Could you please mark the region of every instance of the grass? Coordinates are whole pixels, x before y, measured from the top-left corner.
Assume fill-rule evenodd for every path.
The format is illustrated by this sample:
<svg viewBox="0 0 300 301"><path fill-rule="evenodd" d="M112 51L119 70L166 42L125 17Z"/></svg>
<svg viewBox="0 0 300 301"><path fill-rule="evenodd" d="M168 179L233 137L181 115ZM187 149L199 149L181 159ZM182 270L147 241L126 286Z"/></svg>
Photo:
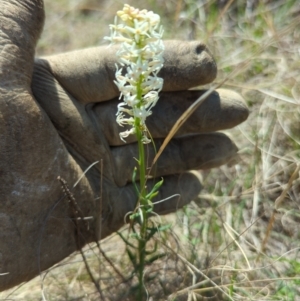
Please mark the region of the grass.
<svg viewBox="0 0 300 301"><path fill-rule="evenodd" d="M253 8L245 6L252 1L228 1L228 5L218 5L218 1L209 0L205 1L158 1L127 1L136 7L150 9L160 14L165 28L165 37L172 39L199 39L205 41L215 56L219 69L217 83L227 79L223 87L237 91L243 96L251 111L249 119L239 127L225 132L233 137L239 147L241 160L235 165L202 172L205 188L197 199L181 211L165 217L163 222L172 224L172 229L155 237L159 245L158 254L165 254L147 267L145 278L150 300L300 300L300 247L300 183L299 172L292 183L291 178L300 159L300 4L297 0L259 1ZM13 291L1 293L0 299L9 296L13 300L40 300L43 291L46 300L132 300L136 282L131 276L132 269L122 240L115 234L101 242L102 255L94 245L86 246L85 255L93 273L100 281L102 297L97 292L86 271L80 254L74 254L45 274L42 289L38 278ZM46 1L47 20L44 33L38 47L38 55L54 53L102 44L102 37L109 34L108 24L112 23L114 14L124 3L120 1L68 0ZM110 259L113 265L106 260L103 254ZM281 196L281 204L276 201Z"/></svg>

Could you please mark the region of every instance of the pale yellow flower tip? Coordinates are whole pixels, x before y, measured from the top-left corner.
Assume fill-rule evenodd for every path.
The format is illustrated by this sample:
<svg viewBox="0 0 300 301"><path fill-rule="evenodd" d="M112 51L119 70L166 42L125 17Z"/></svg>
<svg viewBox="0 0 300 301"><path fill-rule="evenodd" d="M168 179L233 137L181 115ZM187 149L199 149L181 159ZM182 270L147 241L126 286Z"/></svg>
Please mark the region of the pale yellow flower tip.
<svg viewBox="0 0 300 301"><path fill-rule="evenodd" d="M131 22L135 19L139 21L141 21L146 20L151 21L152 25L158 24L160 22L160 18L159 15L145 9L141 10L138 9L127 4L125 4L123 8L123 10L117 12L117 16L123 21L126 22L130 21Z"/></svg>

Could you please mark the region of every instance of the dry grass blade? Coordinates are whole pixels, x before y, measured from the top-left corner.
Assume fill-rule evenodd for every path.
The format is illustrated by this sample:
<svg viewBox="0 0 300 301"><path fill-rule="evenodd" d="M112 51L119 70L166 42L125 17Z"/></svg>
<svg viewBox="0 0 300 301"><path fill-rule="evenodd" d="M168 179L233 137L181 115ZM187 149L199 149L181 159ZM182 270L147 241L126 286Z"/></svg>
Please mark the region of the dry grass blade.
<svg viewBox="0 0 300 301"><path fill-rule="evenodd" d="M225 80L220 83L214 87L208 90L195 101L180 117L176 122L168 134L164 141L153 160L150 170L152 169L152 168L155 164L165 148L180 128L200 105L206 100L209 95L213 93L216 89L222 86L226 80Z"/></svg>
<svg viewBox="0 0 300 301"><path fill-rule="evenodd" d="M280 196L276 199L274 206L274 210L273 211L269 222L268 225L264 239L261 246L261 252L264 252L265 250L266 245L270 235L270 233L274 225L275 217L275 215L281 204L285 198L293 183L296 178L299 174L300 168L300 164L298 163L285 188L282 192Z"/></svg>
<svg viewBox="0 0 300 301"><path fill-rule="evenodd" d="M228 300L232 300L233 301L232 297L229 295L216 283L204 273L200 270L197 268L187 260L179 254L177 254L178 258L182 261L193 270L199 274L203 277L218 290L228 298Z"/></svg>

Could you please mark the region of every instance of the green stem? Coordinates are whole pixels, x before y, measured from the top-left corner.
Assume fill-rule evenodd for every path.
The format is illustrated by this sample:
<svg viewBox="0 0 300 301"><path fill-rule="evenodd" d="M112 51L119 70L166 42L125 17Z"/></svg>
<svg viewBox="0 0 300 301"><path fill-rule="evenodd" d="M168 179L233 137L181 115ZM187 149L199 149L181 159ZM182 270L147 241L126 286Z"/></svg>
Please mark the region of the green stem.
<svg viewBox="0 0 300 301"><path fill-rule="evenodd" d="M139 296L138 300L142 301L145 293L143 277L145 264L146 248L147 238L146 240L147 232L147 228L148 218L146 208L148 204L146 198L147 193L146 188L146 171L145 156L145 152L144 145L142 141L143 136L143 132L141 131L139 121L137 117L136 124L136 134L138 143L139 155L139 164L140 186L139 204L140 210L140 219L141 223L140 227L140 235L138 243L139 268L138 269L139 292Z"/></svg>
<svg viewBox="0 0 300 301"><path fill-rule="evenodd" d="M140 119L136 117L135 122L135 127L138 144L139 158L138 163L139 161L140 190L139 200L140 214L140 219L141 223L140 227L140 235L138 243L139 261L138 275L139 287L138 300L142 301L145 294L144 281L143 277L144 273L145 261L146 252L147 234L147 223L148 225L147 207L148 203L146 199L147 192L146 187L146 173L145 150L144 145L142 141L143 139L143 131L141 128ZM137 86L137 96L141 104L142 98L142 93L141 84L143 80L142 75Z"/></svg>

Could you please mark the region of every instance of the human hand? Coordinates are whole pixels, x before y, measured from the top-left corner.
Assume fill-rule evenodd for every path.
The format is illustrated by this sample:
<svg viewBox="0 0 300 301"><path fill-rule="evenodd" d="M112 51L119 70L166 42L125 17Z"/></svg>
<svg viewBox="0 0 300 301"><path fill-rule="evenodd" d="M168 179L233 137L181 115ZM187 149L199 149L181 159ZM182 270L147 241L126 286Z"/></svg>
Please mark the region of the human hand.
<svg viewBox="0 0 300 301"><path fill-rule="evenodd" d="M136 195L131 182L132 173L138 149L132 136L125 145L118 136L120 129L115 120L119 93L113 81L116 67L115 47L97 47L34 60L34 50L42 28L44 15L42 0L24 0L22 5L8 0L1 3L0 58L1 82L0 86L1 112L0 125L1 131L0 146L1 150L0 169L1 178L0 191L1 198L0 221L0 291L31 278L64 258L88 242L105 237L120 228L124 223L124 216L135 208ZM212 94L180 129L177 137L172 140L159 159L155 171L155 176L164 178L164 184L161 188L157 201L179 192L180 196L154 206L156 212L162 214L171 212L187 204L198 195L201 189L201 184L196 173L186 172L191 169L212 168L225 163L235 156L237 149L233 142L223 134L212 132L233 127L248 118L248 111L240 96L231 91L221 90ZM204 91L186 91L190 88L211 82L216 77L216 64L204 44L197 42L170 41L165 43L165 63L160 75L164 78L164 87L158 104L154 107L152 116L147 119L147 126L158 148L179 116L201 95ZM58 176L65 180L80 209L78 214L90 218L85 222L79 219L74 226L74 204L70 203L71 196L65 198ZM148 153L150 163L154 156L154 151L150 143ZM85 173L83 171L98 161ZM153 184L149 179L148 186Z"/></svg>

